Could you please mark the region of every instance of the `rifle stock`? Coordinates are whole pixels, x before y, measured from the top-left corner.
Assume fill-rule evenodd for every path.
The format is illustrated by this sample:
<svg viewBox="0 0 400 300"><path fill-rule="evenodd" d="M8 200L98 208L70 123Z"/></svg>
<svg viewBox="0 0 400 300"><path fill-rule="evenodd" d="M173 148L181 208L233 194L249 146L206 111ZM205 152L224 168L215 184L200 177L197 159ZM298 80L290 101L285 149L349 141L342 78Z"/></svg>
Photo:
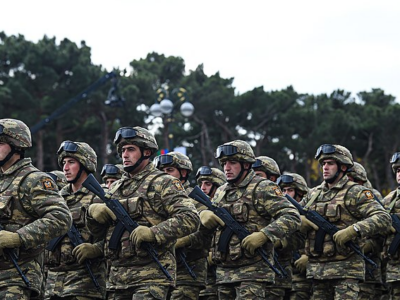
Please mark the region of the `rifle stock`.
<svg viewBox="0 0 400 300"><path fill-rule="evenodd" d="M251 233L248 230L238 223L226 209L222 207L217 207L213 205L207 195L196 185L188 196L205 206L222 220L224 221L225 227L221 236L218 246L218 251L225 253L227 252L227 246L231 237L235 233L241 241ZM258 247L257 252L262 258L265 263L269 266L271 270L275 273L282 279L284 275L269 261L268 256L264 249Z"/></svg>

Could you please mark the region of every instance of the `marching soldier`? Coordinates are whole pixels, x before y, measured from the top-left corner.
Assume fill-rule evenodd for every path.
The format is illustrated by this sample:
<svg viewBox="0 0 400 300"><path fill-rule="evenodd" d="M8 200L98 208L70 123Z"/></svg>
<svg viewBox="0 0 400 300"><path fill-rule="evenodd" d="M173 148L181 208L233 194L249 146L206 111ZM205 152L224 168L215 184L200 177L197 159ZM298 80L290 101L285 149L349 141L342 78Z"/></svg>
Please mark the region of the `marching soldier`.
<svg viewBox="0 0 400 300"><path fill-rule="evenodd" d="M119 164L115 165L111 164L105 164L102 169L100 176L101 176L106 189L109 189L112 183L120 179L121 179L123 172L123 166Z"/></svg>
<svg viewBox="0 0 400 300"><path fill-rule="evenodd" d="M30 158L25 158L25 150L32 146L30 129L22 121L13 119L0 119L0 224L2 228L0 232L0 251L4 255L0 255L0 299L29 299L33 297L37 297L40 293L44 276L43 272L44 244L53 238L66 233L71 224L71 215L65 202L58 192L57 186L50 176L34 167ZM22 272L18 272L12 261L13 257Z"/></svg>

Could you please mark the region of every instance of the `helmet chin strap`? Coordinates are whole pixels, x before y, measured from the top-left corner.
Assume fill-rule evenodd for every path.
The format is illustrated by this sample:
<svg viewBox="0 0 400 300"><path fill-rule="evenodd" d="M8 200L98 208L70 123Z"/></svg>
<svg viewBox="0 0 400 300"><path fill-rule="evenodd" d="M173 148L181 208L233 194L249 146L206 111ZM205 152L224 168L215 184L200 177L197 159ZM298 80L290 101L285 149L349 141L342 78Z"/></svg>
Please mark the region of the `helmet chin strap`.
<svg viewBox="0 0 400 300"><path fill-rule="evenodd" d="M332 178L328 179L325 180L326 183L331 184L338 178L341 172L343 172L343 176L345 174L347 170L346 171L342 171L341 168L341 163L339 162L337 162L338 169L334 176Z"/></svg>
<svg viewBox="0 0 400 300"><path fill-rule="evenodd" d="M150 158L151 154L150 156L145 156L144 153L144 149L140 147L141 155L141 156L134 165L126 167L124 167L124 171L128 173L130 173L134 171L142 162L145 159Z"/></svg>
<svg viewBox="0 0 400 300"><path fill-rule="evenodd" d="M186 182L188 178L188 175L184 176L182 176L181 169L178 169L179 175L180 173L180 178L179 178L181 182L187 183Z"/></svg>
<svg viewBox="0 0 400 300"><path fill-rule="evenodd" d="M229 182L227 183L233 184L235 183L241 178L245 171L249 171L249 169L245 169L244 167L244 163L242 162L240 162L241 167L241 171L240 172L237 176L236 178L230 180L226 180Z"/></svg>
<svg viewBox="0 0 400 300"><path fill-rule="evenodd" d="M12 156L16 153L18 153L18 152L14 146L15 145L10 144L9 145L11 149L11 150L4 159L0 161L0 167L1 167L10 160Z"/></svg>
<svg viewBox="0 0 400 300"><path fill-rule="evenodd" d="M68 183L73 184L77 182L81 176L84 169L81 163L79 161L80 167L80 168L76 176L73 180L67 181Z"/></svg>

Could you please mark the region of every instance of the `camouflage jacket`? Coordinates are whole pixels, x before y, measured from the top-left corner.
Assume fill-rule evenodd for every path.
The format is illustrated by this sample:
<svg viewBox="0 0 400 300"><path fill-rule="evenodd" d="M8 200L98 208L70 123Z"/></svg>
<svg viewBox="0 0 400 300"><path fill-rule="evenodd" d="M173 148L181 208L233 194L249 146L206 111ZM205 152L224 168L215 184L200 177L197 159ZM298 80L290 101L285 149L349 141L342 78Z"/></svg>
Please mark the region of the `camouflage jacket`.
<svg viewBox="0 0 400 300"><path fill-rule="evenodd" d="M28 268L27 278L31 281L32 290L39 292L42 279L42 267L38 263L38 256L42 257L45 243L58 236L65 234L69 228L72 221L70 212L64 200L58 193L58 189L56 185L49 175L36 169L31 163L31 158L25 158L20 160L4 172L0 172L0 199L1 203L0 216L0 222L4 229L13 232L18 232L23 245L18 249L19 255L19 263L22 269ZM0 277L4 279L0 282L0 287L7 286L11 284L25 286L10 261L6 260L1 255L0 260L1 268Z"/></svg>
<svg viewBox="0 0 400 300"><path fill-rule="evenodd" d="M355 239L355 244L360 244L364 237L372 236L380 232L384 232L391 222L390 217L379 203L375 200L371 190L349 180L346 174L336 185L329 189L325 182L311 190L301 201L301 205L308 207L312 210L316 211L340 230L353 225L355 223L360 230L360 236ZM306 246L306 252L309 256L309 267L307 270L307 276L317 279L353 278L364 279L365 275L365 264L361 256L356 255L347 247L340 247L335 243L330 235L325 235L323 246L323 253L317 253L314 249L316 231L310 230L307 235ZM314 196L315 202L307 204Z"/></svg>
<svg viewBox="0 0 400 300"><path fill-rule="evenodd" d="M218 188L213 199L215 205L226 208L238 223L245 227L251 233L261 231L268 237L268 241L263 247L269 255L270 261L273 261L273 246L276 241L283 239L294 232L300 227L300 218L297 210L283 195L278 185L271 181L267 180L255 175L252 169L242 182L238 185L228 183ZM259 281L274 282L274 274L265 263L262 263L261 257L257 254L253 256L245 250L241 248L241 242L235 234L232 237L228 243L228 253L221 253L218 248L221 234L221 230L216 230L212 247L213 257L218 266L217 269L217 283L223 283L239 281ZM220 193L224 193L222 198Z"/></svg>
<svg viewBox="0 0 400 300"><path fill-rule="evenodd" d="M199 219L196 209L187 196L179 180L156 169L152 164L148 164L144 169L133 177L124 174L121 180L111 186L112 198L118 199L128 212L132 219L141 225L150 227L156 238L155 249L158 253L158 257L162 265L168 265L168 270L173 278L176 274L176 262L174 254L174 246L176 239L193 233L199 227ZM88 227L95 236L106 235L105 254L109 264L109 273L108 278L110 289L124 289L134 286L142 285L150 282L165 285L175 284L168 280L144 249L135 247L129 240L129 233L125 231L122 236L118 250L109 250L109 242L116 224L101 225L88 215Z"/></svg>

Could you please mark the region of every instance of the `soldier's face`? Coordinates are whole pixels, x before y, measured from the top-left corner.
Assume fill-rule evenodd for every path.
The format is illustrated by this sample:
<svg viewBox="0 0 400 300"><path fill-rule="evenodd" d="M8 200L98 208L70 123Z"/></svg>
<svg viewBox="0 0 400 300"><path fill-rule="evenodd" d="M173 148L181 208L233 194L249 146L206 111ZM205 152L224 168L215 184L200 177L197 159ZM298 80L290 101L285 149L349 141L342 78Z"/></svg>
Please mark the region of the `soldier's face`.
<svg viewBox="0 0 400 300"><path fill-rule="evenodd" d="M164 172L176 178L180 179L180 175L181 176L178 169L174 167L165 167L161 170Z"/></svg>
<svg viewBox="0 0 400 300"><path fill-rule="evenodd" d="M241 166L240 162L236 161L231 161L229 160L225 162L223 168L224 166L224 172L226 176L228 181L231 180L233 180L240 174L241 170Z"/></svg>
<svg viewBox="0 0 400 300"><path fill-rule="evenodd" d="M213 185L212 182L208 181L207 182L206 180L201 182L201 189L206 195L211 196L210 194L209 194L211 190Z"/></svg>
<svg viewBox="0 0 400 300"><path fill-rule="evenodd" d="M323 176L324 180L326 180L334 177L338 170L338 166L335 160L331 159L327 159L322 162L322 166Z"/></svg>
<svg viewBox="0 0 400 300"><path fill-rule="evenodd" d="M67 181L71 181L75 179L78 173L80 168L80 164L75 158L69 157L65 157L62 162L63 166L63 170L64 174L66 177Z"/></svg>
<svg viewBox="0 0 400 300"><path fill-rule="evenodd" d="M400 168L397 168L396 173L396 179L398 184L400 184Z"/></svg>
<svg viewBox="0 0 400 300"><path fill-rule="evenodd" d="M106 179L105 185L106 183L107 188L110 188L111 184L117 180L116 178L110 178Z"/></svg>
<svg viewBox="0 0 400 300"><path fill-rule="evenodd" d="M2 160L10 153L11 149L10 145L8 143L0 142L0 161Z"/></svg>
<svg viewBox="0 0 400 300"><path fill-rule="evenodd" d="M141 156L141 152L139 147L135 145L126 145L122 147L122 151L121 155L123 162L124 167L132 166L139 160Z"/></svg>
<svg viewBox="0 0 400 300"><path fill-rule="evenodd" d="M259 171L255 171L256 175L261 176L259 177L267 178L267 176L265 172L263 171L257 170Z"/></svg>
<svg viewBox="0 0 400 300"><path fill-rule="evenodd" d="M291 187L286 187L282 188L283 193L288 195L293 198L295 197L295 189Z"/></svg>

